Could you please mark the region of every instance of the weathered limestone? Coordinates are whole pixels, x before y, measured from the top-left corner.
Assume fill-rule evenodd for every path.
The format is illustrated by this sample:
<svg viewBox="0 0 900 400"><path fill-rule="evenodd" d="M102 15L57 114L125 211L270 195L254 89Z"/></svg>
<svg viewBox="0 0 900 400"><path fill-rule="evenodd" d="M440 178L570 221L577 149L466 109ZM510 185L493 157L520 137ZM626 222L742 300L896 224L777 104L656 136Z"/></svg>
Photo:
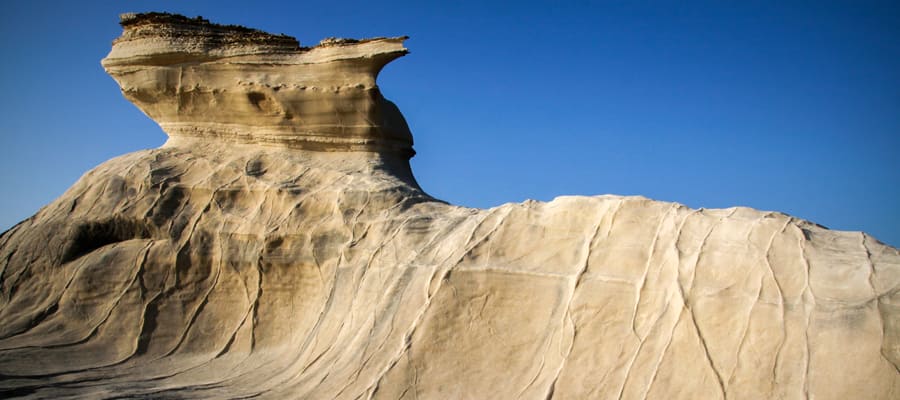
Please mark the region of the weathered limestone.
<svg viewBox="0 0 900 400"><path fill-rule="evenodd" d="M123 35L115 41L111 52L102 62L105 69L121 86L123 94L163 128L174 139L189 137L225 139L232 142L279 145L321 151L380 151L412 156L412 136L406 123L396 106L382 97L375 83L378 73L389 62L408 53L402 44L404 37L360 40L326 39L313 48L301 48L295 39L240 27L215 25L204 20L166 14L126 15L122 17Z"/></svg>
<svg viewBox="0 0 900 400"><path fill-rule="evenodd" d="M702 211L639 197L561 197L547 203L527 202L482 210L451 206L421 192L408 167L412 141L398 111L379 96L374 75L389 60L404 53L399 39L335 42L303 50L290 38L167 15L150 14L124 17L125 32L103 63L129 97L172 137L163 147L117 157L88 172L60 198L0 236L0 397L51 398L305 398L676 399L845 398L897 399L900 395L900 252L862 233L832 231L786 215L741 208Z"/></svg>

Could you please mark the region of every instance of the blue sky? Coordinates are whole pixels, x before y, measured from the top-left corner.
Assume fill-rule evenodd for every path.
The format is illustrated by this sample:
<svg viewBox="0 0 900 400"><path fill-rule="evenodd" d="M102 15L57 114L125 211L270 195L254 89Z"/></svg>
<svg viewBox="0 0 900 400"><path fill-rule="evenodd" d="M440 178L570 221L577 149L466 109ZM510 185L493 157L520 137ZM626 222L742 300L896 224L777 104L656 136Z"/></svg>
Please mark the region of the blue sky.
<svg viewBox="0 0 900 400"><path fill-rule="evenodd" d="M900 7L897 2L612 2L389 2L145 1L45 2L3 2L0 14L2 62L0 108L0 230L7 228L56 198L86 171L116 155L161 145L166 137L155 124L124 99L99 64L120 32L117 14L130 11L168 11L295 36L309 46L326 37L412 36L407 42L411 54L388 65L378 80L384 94L402 109L414 133L418 155L411 161L419 182L430 194L456 204L483 208L528 199L548 200L563 194L636 194L695 207L720 208L737 205L780 211L836 229L864 231L889 244L900 245Z"/></svg>

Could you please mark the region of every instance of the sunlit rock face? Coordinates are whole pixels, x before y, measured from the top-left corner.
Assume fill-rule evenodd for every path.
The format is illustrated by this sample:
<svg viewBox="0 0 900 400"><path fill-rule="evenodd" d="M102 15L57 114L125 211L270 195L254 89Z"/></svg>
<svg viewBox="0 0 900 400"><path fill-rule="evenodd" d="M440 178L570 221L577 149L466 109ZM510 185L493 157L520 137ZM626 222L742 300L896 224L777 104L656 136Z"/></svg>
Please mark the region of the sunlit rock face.
<svg viewBox="0 0 900 400"><path fill-rule="evenodd" d="M366 151L391 152L412 157L412 137L405 121L397 108L382 97L375 83L379 71L389 62L408 53L402 44L405 37L358 40L328 38L313 48L301 48L295 39L241 27L216 25L204 20L166 14L131 15L122 16L123 35L114 41L112 51L102 62L105 69L119 84L124 95L161 126L172 139L193 138L255 144L268 144L320 151Z"/></svg>
<svg viewBox="0 0 900 400"><path fill-rule="evenodd" d="M124 33L103 63L127 96L171 136L163 147L117 157L87 173L61 197L0 236L0 397L49 398L111 398L510 399L806 399L897 399L900 393L900 252L862 233L832 231L786 215L749 209L699 210L639 197L561 197L547 203L528 202L481 210L448 205L421 192L408 167L412 141L401 114L378 94L375 77L384 64L405 52L398 39L334 40L308 50L290 38L171 15L142 14L123 17Z"/></svg>

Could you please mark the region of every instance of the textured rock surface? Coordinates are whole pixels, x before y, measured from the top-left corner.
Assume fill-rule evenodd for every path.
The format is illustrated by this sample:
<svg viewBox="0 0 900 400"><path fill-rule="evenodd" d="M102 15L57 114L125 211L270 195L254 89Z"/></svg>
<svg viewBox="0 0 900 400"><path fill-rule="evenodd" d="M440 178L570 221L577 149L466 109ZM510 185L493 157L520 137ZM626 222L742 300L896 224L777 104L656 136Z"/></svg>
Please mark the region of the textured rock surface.
<svg viewBox="0 0 900 400"><path fill-rule="evenodd" d="M243 143L274 144L296 148L324 151L370 151L393 152L412 157L412 137L405 121L396 106L383 98L375 84L377 74L385 64L408 53L402 44L405 37L361 40L327 39L313 48L301 48L295 39L240 27L215 25L203 20L165 14L145 14L140 16L126 15L122 17L123 35L115 40L112 50L102 63L107 72L118 82L124 95L161 126L172 139L198 137L213 140Z"/></svg>
<svg viewBox="0 0 900 400"><path fill-rule="evenodd" d="M738 398L900 399L900 253L864 234L832 231L782 214L745 209L699 210L638 197L561 197L549 203L527 202L483 210L451 206L421 192L410 172L411 139L398 111L378 94L374 76L386 62L405 52L398 39L332 42L305 50L290 38L167 15L140 15L123 18L124 32L103 64L129 97L172 137L163 147L118 157L89 172L60 198L0 236L0 397L67 398L490 398L693 399Z"/></svg>

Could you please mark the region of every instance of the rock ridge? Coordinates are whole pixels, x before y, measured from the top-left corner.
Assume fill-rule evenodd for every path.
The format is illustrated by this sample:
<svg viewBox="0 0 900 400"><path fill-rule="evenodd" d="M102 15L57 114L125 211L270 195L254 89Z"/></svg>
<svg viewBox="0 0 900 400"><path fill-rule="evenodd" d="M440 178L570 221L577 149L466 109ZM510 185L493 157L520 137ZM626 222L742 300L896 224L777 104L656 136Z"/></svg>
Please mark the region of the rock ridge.
<svg viewBox="0 0 900 400"><path fill-rule="evenodd" d="M366 129L338 129L361 115L386 117L374 81L381 64L404 52L401 39L327 40L317 48L296 50L288 40L244 28L222 28L184 16L125 17L125 32L103 63L125 94L172 136L164 146L115 157L88 172L57 199L0 236L0 398L49 399L191 398L328 399L882 399L900 399L900 252L863 233L834 231L785 214L744 208L698 209L636 196L561 196L549 202L529 201L482 210L451 205L426 195L408 170L411 140L391 148L379 119L364 122ZM235 38L208 41L206 30L224 29ZM199 36L171 34L185 25ZM331 131L316 126L315 117L330 123ZM339 107L339 117L316 114Z"/></svg>

